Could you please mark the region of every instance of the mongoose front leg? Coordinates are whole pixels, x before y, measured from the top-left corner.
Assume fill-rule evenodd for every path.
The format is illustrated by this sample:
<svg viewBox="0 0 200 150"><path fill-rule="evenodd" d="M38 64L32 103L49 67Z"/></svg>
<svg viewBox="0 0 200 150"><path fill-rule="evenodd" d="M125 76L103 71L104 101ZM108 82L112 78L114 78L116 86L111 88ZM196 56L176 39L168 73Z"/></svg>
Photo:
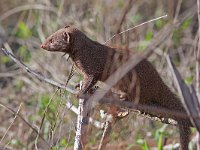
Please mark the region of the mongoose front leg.
<svg viewBox="0 0 200 150"><path fill-rule="evenodd" d="M97 79L93 76L86 76L88 77L84 77L82 89L78 92L77 96L80 98L84 98L87 97L87 92L97 83Z"/></svg>

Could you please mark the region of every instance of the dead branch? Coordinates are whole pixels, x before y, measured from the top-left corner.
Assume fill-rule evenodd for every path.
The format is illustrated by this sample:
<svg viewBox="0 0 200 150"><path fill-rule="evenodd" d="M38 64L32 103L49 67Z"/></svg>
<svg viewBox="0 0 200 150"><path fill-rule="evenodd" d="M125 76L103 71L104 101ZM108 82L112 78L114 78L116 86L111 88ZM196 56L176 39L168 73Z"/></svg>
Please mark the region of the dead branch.
<svg viewBox="0 0 200 150"><path fill-rule="evenodd" d="M87 131L89 120L89 114L85 101L85 99L79 99L79 106L78 108L79 112L77 118L77 124L75 140L74 145L74 150L81 150L85 148L85 146L87 139ZM80 90L82 87L82 81L80 84Z"/></svg>
<svg viewBox="0 0 200 150"><path fill-rule="evenodd" d="M13 120L7 129L0 141L0 145L1 144L5 137L7 133L13 124L17 117L17 115L18 115L21 108L21 105L23 104L20 104L18 109Z"/></svg>
<svg viewBox="0 0 200 150"><path fill-rule="evenodd" d="M104 126L104 130L102 135L100 143L98 147L98 150L104 150L106 147L107 142L108 144L110 134L112 130L112 125L110 121L106 121Z"/></svg>
<svg viewBox="0 0 200 150"><path fill-rule="evenodd" d="M99 102L99 103L104 104L111 104L121 108L127 109L134 112L134 113L139 114L139 115L154 121L157 121L168 124L174 125L178 124L171 118L162 117L165 116L167 114L169 116L176 116L180 118L187 118L189 117L184 115L180 112L178 112L174 110L170 110L165 108L158 107L146 105L135 104L132 102L127 100L125 101L120 101L119 99L115 99L107 97L103 97ZM190 117L194 118L200 118L196 115ZM145 112L146 109L149 112ZM140 112L144 112L146 113L144 114ZM155 115L158 114L159 114L159 116Z"/></svg>
<svg viewBox="0 0 200 150"><path fill-rule="evenodd" d="M167 17L167 15L163 15L163 16L153 19L150 20L142 23L133 27L130 28L119 33L115 34L107 40L106 41L104 44L108 43L108 42L118 35L124 34L124 33L134 29L141 26L149 23L163 18Z"/></svg>
<svg viewBox="0 0 200 150"><path fill-rule="evenodd" d="M25 70L32 76L34 76L40 80L44 81L50 84L59 88L64 89L68 91L73 94L75 94L75 91L70 89L71 88L66 87L66 85L64 84L62 84L47 78L38 73L37 73L31 69L29 67L19 60L14 55L4 48L0 49L4 52L3 53L10 57L15 63Z"/></svg>
<svg viewBox="0 0 200 150"><path fill-rule="evenodd" d="M83 149L82 140L81 142L82 130L83 116L84 106L83 108L84 99L79 99L79 106L78 108L79 112L77 118L77 122L76 133L74 145L74 150L81 150Z"/></svg>
<svg viewBox="0 0 200 150"><path fill-rule="evenodd" d="M200 109L200 105L193 86L188 87L185 83L181 77L180 73L178 71L174 65L171 61L169 56L168 55L166 56L168 64L173 74L174 79L176 84L181 97L182 102L187 112L190 117L190 119L196 127L199 132L200 132L200 121L199 117ZM195 116L199 118L197 119L195 119L191 116Z"/></svg>

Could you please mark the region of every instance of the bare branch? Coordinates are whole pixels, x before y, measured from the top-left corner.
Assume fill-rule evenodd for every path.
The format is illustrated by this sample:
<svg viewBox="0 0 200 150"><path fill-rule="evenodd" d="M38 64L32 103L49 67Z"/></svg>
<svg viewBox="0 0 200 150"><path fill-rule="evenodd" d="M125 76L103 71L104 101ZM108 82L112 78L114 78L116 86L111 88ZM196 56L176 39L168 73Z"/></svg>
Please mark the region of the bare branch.
<svg viewBox="0 0 200 150"><path fill-rule="evenodd" d="M103 97L99 102L99 103L104 104L111 104L121 108L124 108L134 112L137 112L139 115L140 111L143 112L147 113L145 114L141 114L142 116L150 119L154 121L159 121L167 124L176 125L177 123L171 118L164 118L165 115L168 114L168 116L175 116L181 118L188 118L188 116L185 116L182 112L178 112L175 110L171 110L161 107L151 106L147 105L135 104L132 102L128 100L124 101L120 101L119 99L115 99L107 97ZM190 116L195 119L199 118L199 116L195 115L194 116ZM159 114L159 116L156 116L156 114ZM145 112L146 111L144 110L148 110L148 112ZM150 115L150 112L153 112L153 114L151 113ZM138 110L140 110L139 113L138 112Z"/></svg>
<svg viewBox="0 0 200 150"><path fill-rule="evenodd" d="M38 73L37 73L31 69L29 67L19 60L14 55L4 48L0 49L4 52L3 53L10 57L15 63L25 70L31 75L34 76L40 80L44 81L50 84L59 88L64 89L73 94L75 94L77 93L73 90L65 86L67 85L63 84L62 84L47 78Z"/></svg>
<svg viewBox="0 0 200 150"><path fill-rule="evenodd" d="M166 57L170 68L172 71L174 79L178 89L179 93L181 97L182 103L184 106L187 112L190 117L190 119L196 127L199 132L200 130L200 120L198 119L194 119L192 116L200 117L200 113L199 108L200 110L200 105L198 101L198 99L195 93L193 86L191 86L190 90L189 87L184 83L183 79L182 79L180 74L174 65L171 61L168 55ZM190 92L191 91L193 92Z"/></svg>
<svg viewBox="0 0 200 150"><path fill-rule="evenodd" d="M17 111L13 120L7 129L0 141L0 145L1 144L7 133L13 124L17 117L17 115L18 115L21 108L21 104L22 106L21 102Z"/></svg>
<svg viewBox="0 0 200 150"><path fill-rule="evenodd" d="M74 150L81 150L85 148L85 146L87 139L87 131L89 120L89 114L86 103L85 104L85 99L79 99L79 108L78 106L79 112L77 118L77 124L75 140L74 145ZM80 90L82 87L82 81L80 84Z"/></svg>
<svg viewBox="0 0 200 150"><path fill-rule="evenodd" d="M163 18L167 17L167 13L166 15L164 15L160 17L153 19L150 20L142 23L133 27L130 28L119 33L115 34L104 43L105 44L111 40L116 36L124 33L134 29L141 26L149 23Z"/></svg>
<svg viewBox="0 0 200 150"><path fill-rule="evenodd" d="M84 104L84 99L79 99L79 111L77 119L77 124L76 133L74 145L74 150L81 150L83 149L82 140L81 142L82 130L83 115L84 108L83 105L84 105L83 102Z"/></svg>

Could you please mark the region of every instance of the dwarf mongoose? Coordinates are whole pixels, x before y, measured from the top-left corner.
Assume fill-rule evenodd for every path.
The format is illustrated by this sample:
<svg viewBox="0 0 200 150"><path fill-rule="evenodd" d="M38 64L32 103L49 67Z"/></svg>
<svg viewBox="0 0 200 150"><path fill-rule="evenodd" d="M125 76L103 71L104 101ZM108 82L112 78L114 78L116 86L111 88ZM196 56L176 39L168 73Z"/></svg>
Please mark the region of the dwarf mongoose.
<svg viewBox="0 0 200 150"><path fill-rule="evenodd" d="M126 61L131 54L130 50L121 50L104 45L90 39L84 34L73 26L67 26L57 31L47 38L45 42L40 47L46 50L55 52L55 51L67 53L71 58L74 63L81 72L82 75L84 76L83 87L79 94L80 95L84 94L98 82L96 81L105 81L122 63ZM182 104L178 98L171 91L162 80L158 73L151 63L144 59L139 63L122 78L114 87L118 90L122 91L127 94L128 99L134 101L138 92L134 83L136 81L134 74L136 73L138 82L140 86L139 93L139 104L145 104L177 111L183 113L183 115L187 115L185 110ZM167 113L166 116L175 119L178 123L180 134L180 141L182 150L188 150L188 147L191 123L190 123L189 119L181 119L175 116L169 116ZM149 112L146 110L149 113L154 114L154 112Z"/></svg>

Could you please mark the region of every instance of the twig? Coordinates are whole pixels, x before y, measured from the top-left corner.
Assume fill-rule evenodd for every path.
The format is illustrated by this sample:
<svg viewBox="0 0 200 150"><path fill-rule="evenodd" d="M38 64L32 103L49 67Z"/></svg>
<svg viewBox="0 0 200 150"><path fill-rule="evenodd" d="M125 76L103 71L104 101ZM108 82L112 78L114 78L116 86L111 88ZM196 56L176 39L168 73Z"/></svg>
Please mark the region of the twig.
<svg viewBox="0 0 200 150"><path fill-rule="evenodd" d="M149 119L153 121L161 122L162 123L169 124L175 126L177 126L177 121L173 120L175 119L170 118L166 118L153 115L146 113L144 113L138 110L136 112L134 109L133 113L137 115L138 116L139 116ZM167 111L166 109L166 113L169 113ZM156 109L158 108L154 108L152 109ZM158 109L160 109L159 107ZM169 109L168 111L170 111Z"/></svg>
<svg viewBox="0 0 200 150"><path fill-rule="evenodd" d="M18 113L11 108L1 103L0 102L0 106L4 108L13 114L17 116L26 124L37 134L38 134L37 128L36 130L28 121L27 122L25 118L24 120L24 117L19 114L16 114ZM48 148L50 148L49 144L39 133L39 137L45 142L46 146L48 146Z"/></svg>
<svg viewBox="0 0 200 150"><path fill-rule="evenodd" d="M53 126L54 128L52 130L51 143L50 141L51 146L54 142L55 147L59 146L57 145L59 140L60 140L59 138L55 139L56 135L55 137L56 133L57 135L56 130L60 131L58 133L59 136L57 137L61 137L60 134L61 136L60 132L61 134L61 129L65 113L66 109L66 105L63 110L62 108L61 110L61 107L63 103L63 98L61 98L62 97L62 93L60 89L59 88L60 93L59 93L61 100L60 101L58 106L57 111L55 118L56 118L54 123ZM62 113L61 122L59 123L57 121L58 119L61 114L61 112L64 112ZM60 125L60 130L58 130L59 125ZM56 142L53 141L58 141Z"/></svg>
<svg viewBox="0 0 200 150"><path fill-rule="evenodd" d="M68 83L73 76L74 74L75 68L74 63L71 68L70 72L68 76L68 78L65 84L67 86Z"/></svg>
<svg viewBox="0 0 200 150"><path fill-rule="evenodd" d="M45 117L46 117L46 114L50 104L55 96L59 89L57 89L54 93L50 100L49 101L44 111L43 117L41 122L40 127L38 131L38 133L35 140L35 146L36 150L38 150L37 143L39 135L43 125Z"/></svg>
<svg viewBox="0 0 200 150"><path fill-rule="evenodd" d="M65 86L67 85L63 84L62 84L47 78L38 73L37 73L31 69L29 67L19 60L14 55L4 48L0 49L4 52L3 53L10 57L14 62L29 73L30 75L34 76L40 80L44 81L59 88L64 89L73 94L76 94L76 92Z"/></svg>
<svg viewBox="0 0 200 150"><path fill-rule="evenodd" d="M160 17L153 19L150 20L142 23L133 27L130 28L119 33L115 34L104 43L105 44L111 40L116 36L124 33L134 29L141 26L149 23L163 18L167 17L167 13L166 15L164 15Z"/></svg>
<svg viewBox="0 0 200 150"><path fill-rule="evenodd" d="M13 124L16 119L18 115L22 104L20 103L19 107L17 111L13 120L7 129L0 141L0 145L1 144L7 133Z"/></svg>
<svg viewBox="0 0 200 150"><path fill-rule="evenodd" d="M104 150L106 146L107 142L108 144L108 139L112 130L112 125L110 121L106 121L104 127L104 129L101 139L98 149L99 150Z"/></svg>
<svg viewBox="0 0 200 150"><path fill-rule="evenodd" d="M56 148L58 146L61 136L63 125L64 117L66 113L66 111L68 107L66 104L63 110L61 110L62 112L61 116L61 120L59 124L58 135L59 138L56 140ZM60 98L63 99L63 95L60 94ZM69 139L71 134L69 134L69 138L67 139ZM78 114L78 109L77 112Z"/></svg>

